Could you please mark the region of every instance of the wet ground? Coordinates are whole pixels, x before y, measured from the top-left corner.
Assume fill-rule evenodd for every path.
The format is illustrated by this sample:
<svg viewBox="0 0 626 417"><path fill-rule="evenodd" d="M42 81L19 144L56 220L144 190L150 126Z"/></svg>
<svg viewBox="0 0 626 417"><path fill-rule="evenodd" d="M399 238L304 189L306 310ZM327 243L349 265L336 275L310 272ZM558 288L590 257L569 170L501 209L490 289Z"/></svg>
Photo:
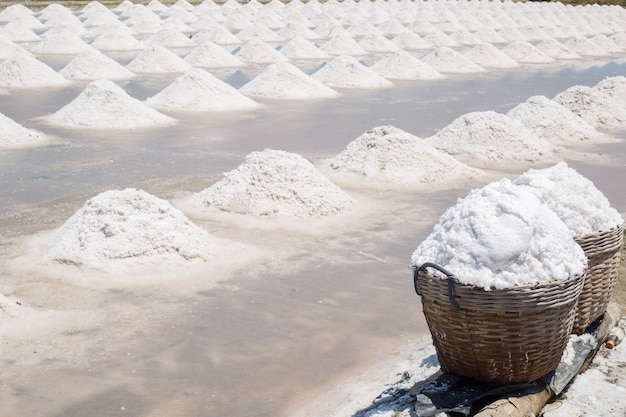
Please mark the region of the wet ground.
<svg viewBox="0 0 626 417"><path fill-rule="evenodd" d="M28 308L27 318L1 319L0 394L3 414L49 417L96 416L288 416L291 410L393 351L397 347L426 333L418 298L413 292L409 267L410 253L429 232L441 213L472 185L441 191L347 189L365 206L332 227L311 222L311 231L249 226L207 219L196 219L214 235L272 250L270 256L226 270L206 270L189 278L184 270L171 276L181 287L136 287L128 276L128 286L69 282L57 273L8 262L28 249L23 245L31 234L59 227L85 200L104 190L135 186L170 201L205 188L242 162L247 153L268 148L295 152L314 161L336 155L351 141L372 127L388 123L422 137L430 136L465 112L487 110L505 112L534 94L552 97L574 84L593 85L607 76L626 75L626 64L620 59L546 67L534 67L426 82L404 82L389 90L346 92L340 99L306 103L268 102L264 109L248 114L181 116L177 126L152 132L77 132L47 129L32 119L58 110L79 93L83 87L0 96L0 112L27 126L59 135L61 143L44 148L0 153L0 293ZM568 162L597 185L619 212L626 213L626 147L623 133L621 142L583 150L610 156L605 164L579 158ZM163 88L171 79L134 80L124 86L133 97L146 98ZM252 76L244 71L222 74L235 85ZM216 274L223 282L212 284Z"/></svg>

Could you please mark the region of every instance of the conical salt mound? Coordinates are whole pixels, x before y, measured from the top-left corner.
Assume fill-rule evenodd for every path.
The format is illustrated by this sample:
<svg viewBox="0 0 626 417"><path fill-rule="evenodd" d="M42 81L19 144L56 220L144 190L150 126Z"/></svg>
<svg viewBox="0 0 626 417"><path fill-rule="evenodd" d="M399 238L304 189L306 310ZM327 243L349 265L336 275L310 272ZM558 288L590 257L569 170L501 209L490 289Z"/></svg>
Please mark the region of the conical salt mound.
<svg viewBox="0 0 626 417"><path fill-rule="evenodd" d="M23 48L12 41L7 39L0 35L0 61L2 61L13 56L13 55L21 53L28 55L30 54Z"/></svg>
<svg viewBox="0 0 626 417"><path fill-rule="evenodd" d="M394 87L392 83L379 75L373 70L363 65L351 56L340 56L335 58L311 75L313 78L333 88L363 88L372 89L387 88Z"/></svg>
<svg viewBox="0 0 626 417"><path fill-rule="evenodd" d="M41 133L24 127L20 124L0 113L0 130L3 134L0 134L0 149L11 149L26 148L44 145L48 142L47 137Z"/></svg>
<svg viewBox="0 0 626 417"><path fill-rule="evenodd" d="M112 32L114 33L106 33L99 36L90 43L90 46L101 51L128 51L143 50L146 46L144 43L136 39L131 34Z"/></svg>
<svg viewBox="0 0 626 417"><path fill-rule="evenodd" d="M352 209L353 200L336 185L329 180L307 160L296 154L268 149L261 152L254 152L248 155L240 166L225 174L224 178L208 188L194 195L198 204L223 211L249 215L306 218L321 218Z"/></svg>
<svg viewBox="0 0 626 417"><path fill-rule="evenodd" d="M249 24L244 27L241 31L237 33L237 37L243 42L248 42L252 40L260 40L264 42L281 42L286 40L279 35L261 24Z"/></svg>
<svg viewBox="0 0 626 417"><path fill-rule="evenodd" d="M258 108L259 104L241 94L238 90L214 76L208 72L200 69L192 69L181 76L160 92L146 100L146 104L159 110L166 111L209 112L220 112L248 110Z"/></svg>
<svg viewBox="0 0 626 417"><path fill-rule="evenodd" d="M185 56L184 60L194 67L210 68L239 67L245 64L237 57L233 55L220 46L210 41L204 41Z"/></svg>
<svg viewBox="0 0 626 417"><path fill-rule="evenodd" d="M481 171L472 168L460 162L453 157L437 150L420 138L393 126L379 126L366 132L348 144L346 148L331 161L330 166L333 172L364 181L374 180L386 183L393 183L401 185L440 184L456 181L460 179L475 178L482 175Z"/></svg>
<svg viewBox="0 0 626 417"><path fill-rule="evenodd" d="M277 63L269 66L253 79L239 89L242 94L252 97L261 98L295 100L324 99L338 97L339 93L329 87L309 76L293 65L289 63Z"/></svg>
<svg viewBox="0 0 626 417"><path fill-rule="evenodd" d="M252 39L241 47L236 53L235 56L245 63L271 63L284 62L288 61L287 57L282 54L265 42L259 39Z"/></svg>
<svg viewBox="0 0 626 417"><path fill-rule="evenodd" d="M623 128L626 124L626 109L622 103L605 92L595 88L579 85L571 87L555 96L554 100L582 118L596 128L600 129Z"/></svg>
<svg viewBox="0 0 626 417"><path fill-rule="evenodd" d="M482 168L508 168L515 163L526 164L552 162L556 156L557 148L545 140L538 137L526 128L518 121L508 116L491 111L468 113L456 119L435 135L425 140L432 146L453 156L470 166Z"/></svg>
<svg viewBox="0 0 626 417"><path fill-rule="evenodd" d="M59 73L68 79L79 80L86 80L91 81L100 79L117 80L132 78L135 75L116 61L112 59L93 48L89 48L77 56L68 63Z"/></svg>
<svg viewBox="0 0 626 417"><path fill-rule="evenodd" d="M626 103L626 76L614 76L612 77L607 77L594 86L595 89L603 94L607 95L621 103Z"/></svg>
<svg viewBox="0 0 626 417"><path fill-rule="evenodd" d="M186 48L193 47L197 46L196 43L179 31L169 27L165 27L146 40L146 43L153 45L159 45L166 48Z"/></svg>
<svg viewBox="0 0 626 417"><path fill-rule="evenodd" d="M554 59L551 58L543 53L530 43L526 41L515 41L501 48L501 51L519 63L528 64L538 64L553 63Z"/></svg>
<svg viewBox="0 0 626 417"><path fill-rule="evenodd" d="M383 77L392 80L431 80L444 78L445 77L433 68L408 53L403 51L397 52L390 52L371 66L369 67Z"/></svg>
<svg viewBox="0 0 626 417"><path fill-rule="evenodd" d="M134 73L183 73L193 67L174 53L163 47L158 45L152 45L141 51L138 56L125 66Z"/></svg>
<svg viewBox="0 0 626 417"><path fill-rule="evenodd" d="M320 60L327 59L329 56L311 42L301 37L294 37L280 49L281 53L290 59L303 60Z"/></svg>
<svg viewBox="0 0 626 417"><path fill-rule="evenodd" d="M55 71L49 66L28 54L22 54L18 53L0 64L0 87L15 88L63 87L69 84L69 81Z"/></svg>
<svg viewBox="0 0 626 417"><path fill-rule="evenodd" d="M362 38L358 43L365 51L370 52L395 52L401 50L398 46L386 38L381 35L367 35Z"/></svg>
<svg viewBox="0 0 626 417"><path fill-rule="evenodd" d="M463 54L467 58L473 62L485 68L515 68L521 65L491 44L484 43L475 46L471 49Z"/></svg>
<svg viewBox="0 0 626 417"><path fill-rule="evenodd" d="M544 96L534 96L529 98L509 111L507 115L519 121L537 136L550 142L557 145L563 145L575 143L586 140L600 139L604 136L583 119L559 103Z"/></svg>
<svg viewBox="0 0 626 417"><path fill-rule="evenodd" d="M242 43L241 40L225 28L221 26L216 26L210 30L206 30L199 32L192 36L192 40L197 43L200 44L205 41L210 41L215 43L219 45L234 45Z"/></svg>
<svg viewBox="0 0 626 417"><path fill-rule="evenodd" d="M303 24L295 22L289 22L286 26L278 31L278 34L284 39L293 39L297 37L304 39L319 39L320 36Z"/></svg>
<svg viewBox="0 0 626 417"><path fill-rule="evenodd" d="M320 49L329 55L337 56L344 55L353 56L366 55L367 53L352 37L349 33L342 33L334 36L322 45Z"/></svg>
<svg viewBox="0 0 626 417"><path fill-rule="evenodd" d="M21 19L18 18L7 23L4 27L0 28L0 36L4 36L5 38L14 42L36 42L42 39L30 28L24 26L20 21Z"/></svg>
<svg viewBox="0 0 626 417"><path fill-rule="evenodd" d="M579 59L582 57L580 55L566 47L560 42L554 39L549 39L538 43L535 47L540 51L551 58L556 59L570 60L575 59Z"/></svg>
<svg viewBox="0 0 626 417"><path fill-rule="evenodd" d="M58 229L50 237L47 258L60 263L89 267L106 271L117 266L121 263L135 265L205 262L214 258L218 248L217 244L205 230L195 225L181 212L165 201L143 191L129 188L124 190L112 190L104 192L86 201L84 205Z"/></svg>
<svg viewBox="0 0 626 417"><path fill-rule="evenodd" d="M598 57L603 56L609 55L610 54L600 46L595 43L584 37L575 37L569 39L564 42L564 45L569 49L577 53L582 56Z"/></svg>
<svg viewBox="0 0 626 417"><path fill-rule="evenodd" d="M400 34L399 34L392 38L392 42L400 48L404 50L430 50L435 48L430 44L417 34L412 32L405 32Z"/></svg>
<svg viewBox="0 0 626 417"><path fill-rule="evenodd" d="M459 74L485 72L485 69L471 61L453 49L443 46L445 47L440 47L420 58L424 62L432 67L436 70L442 73L455 73Z"/></svg>
<svg viewBox="0 0 626 417"><path fill-rule="evenodd" d="M61 127L80 128L109 129L128 129L160 127L173 124L175 120L158 112L136 99L131 97L120 87L111 81L107 80L98 80L90 83L78 97L56 112L43 118L44 122Z"/></svg>
<svg viewBox="0 0 626 417"><path fill-rule="evenodd" d="M620 53L625 50L621 47L614 41L607 36L603 34L599 34L593 37L589 40L597 45L605 51L609 53Z"/></svg>

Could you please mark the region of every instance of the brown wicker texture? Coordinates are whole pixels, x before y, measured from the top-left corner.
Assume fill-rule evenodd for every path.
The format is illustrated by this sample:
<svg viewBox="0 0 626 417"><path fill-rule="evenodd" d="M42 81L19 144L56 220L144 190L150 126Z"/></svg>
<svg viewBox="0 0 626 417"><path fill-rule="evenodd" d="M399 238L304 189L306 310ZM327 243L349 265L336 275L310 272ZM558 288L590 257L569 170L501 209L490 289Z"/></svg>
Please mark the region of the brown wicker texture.
<svg viewBox="0 0 626 417"><path fill-rule="evenodd" d="M568 342L575 316L575 306L583 285L584 276L576 276L564 281L558 281L548 284L487 291L481 288L458 284L453 285L453 298L449 293L449 279L441 279L429 269L417 269L414 277L416 290L421 295L423 309L442 370L455 374L497 385L533 382L555 369ZM453 299L460 308L452 306Z"/></svg>
<svg viewBox="0 0 626 417"><path fill-rule="evenodd" d="M576 316L572 332L576 334L582 334L584 330L604 313L614 290L619 273L620 255L623 239L623 229L621 225L607 230L589 234L573 238L582 247L588 259L586 278L576 309Z"/></svg>

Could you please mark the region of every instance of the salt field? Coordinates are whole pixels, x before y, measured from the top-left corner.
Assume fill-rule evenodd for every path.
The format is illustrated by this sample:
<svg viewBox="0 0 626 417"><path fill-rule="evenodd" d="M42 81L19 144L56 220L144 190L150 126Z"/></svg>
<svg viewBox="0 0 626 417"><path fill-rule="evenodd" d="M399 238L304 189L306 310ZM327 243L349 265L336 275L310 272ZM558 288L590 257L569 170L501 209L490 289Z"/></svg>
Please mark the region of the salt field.
<svg viewBox="0 0 626 417"><path fill-rule="evenodd" d="M0 149L0 329L3 371L0 393L3 415L55 416L258 416L312 417L389 415L390 410L367 409L389 379L358 378L385 362L384 378L409 370L413 381L438 369L409 266L416 247L429 236L443 213L472 191L495 183L505 190L524 173L565 163L591 182L622 218L626 215L626 41L626 10L613 6L566 6L561 3L452 1L238 3L233 0L135 4L126 0L109 8L95 1L74 9L57 4L31 10L22 4L4 5L0 13ZM502 246L502 257L519 248Z"/></svg>

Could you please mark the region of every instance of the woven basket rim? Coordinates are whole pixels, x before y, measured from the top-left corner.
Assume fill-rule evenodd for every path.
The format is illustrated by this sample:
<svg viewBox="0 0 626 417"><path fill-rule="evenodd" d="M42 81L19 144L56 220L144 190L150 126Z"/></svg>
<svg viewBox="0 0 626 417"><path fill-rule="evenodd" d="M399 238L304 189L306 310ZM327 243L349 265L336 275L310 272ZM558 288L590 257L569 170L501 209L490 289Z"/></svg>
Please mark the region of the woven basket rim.
<svg viewBox="0 0 626 417"><path fill-rule="evenodd" d="M624 226L623 224L619 224L606 229L604 229L596 230L592 232L586 234L582 234L574 235L574 239L583 239L592 237L597 236L602 236L602 235L614 232L618 230L623 230Z"/></svg>

